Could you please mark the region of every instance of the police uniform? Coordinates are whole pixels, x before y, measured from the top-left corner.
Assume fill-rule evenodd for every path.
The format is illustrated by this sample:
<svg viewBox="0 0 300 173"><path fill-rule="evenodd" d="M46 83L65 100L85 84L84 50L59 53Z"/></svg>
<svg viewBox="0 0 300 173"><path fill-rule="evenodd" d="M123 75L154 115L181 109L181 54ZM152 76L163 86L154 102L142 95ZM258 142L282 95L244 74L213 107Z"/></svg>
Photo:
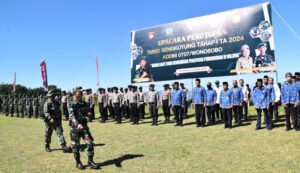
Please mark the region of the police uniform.
<svg viewBox="0 0 300 173"><path fill-rule="evenodd" d="M157 91L154 90L154 85L152 84L149 86L153 88L153 91L151 91L149 90L147 97L148 106L149 108L149 112L153 120L152 125L157 125L158 119L158 108L160 105L159 95Z"/></svg>
<svg viewBox="0 0 300 173"><path fill-rule="evenodd" d="M161 96L161 100L163 111L165 118L165 122L169 122L170 120L170 113L171 97L171 93L168 89L169 85L168 87L168 84L166 84L164 85L165 89L162 91Z"/></svg>
<svg viewBox="0 0 300 173"><path fill-rule="evenodd" d="M257 111L257 120L256 129L260 129L261 127L261 114L262 110L264 114L264 119L266 126L267 129L270 130L271 130L272 126L271 128L270 118L268 114L268 112L267 108L270 102L269 100L268 89L265 87L260 87L262 88L256 87L253 92L253 99L254 105Z"/></svg>
<svg viewBox="0 0 300 173"><path fill-rule="evenodd" d="M107 94L104 93L106 91L102 88L100 88L99 91L102 92L103 90L103 93L100 93L98 95L98 99L99 111L101 115L101 122L104 123L105 123L105 122L107 118L107 109L108 101Z"/></svg>
<svg viewBox="0 0 300 173"><path fill-rule="evenodd" d="M195 115L197 127L201 127L200 126L204 127L205 125L206 120L205 115L205 110L204 103L205 105L207 101L207 97L206 92L204 87L200 86L198 87L196 86L193 90L193 102L195 109Z"/></svg>
<svg viewBox="0 0 300 173"><path fill-rule="evenodd" d="M115 115L112 103L112 95L113 95L112 91L108 91L108 108L110 113L110 117L114 119L115 119Z"/></svg>
<svg viewBox="0 0 300 173"><path fill-rule="evenodd" d="M138 91L134 91L134 92L131 91L128 95L130 110L130 111L132 115L132 121L133 123L131 124L138 124L139 122L139 114L138 109L140 104L139 95ZM136 88L136 86L131 86L134 87Z"/></svg>
<svg viewBox="0 0 300 173"><path fill-rule="evenodd" d="M88 112L92 113L91 114L89 117L89 122L92 122L93 118L94 106L94 100L93 93L91 93L91 89L87 89L86 92L85 101L87 104L88 108Z"/></svg>
<svg viewBox="0 0 300 173"><path fill-rule="evenodd" d="M146 97L145 92L141 91L143 92L139 92L140 101L139 114L140 118L143 119L145 118L145 107Z"/></svg>
<svg viewBox="0 0 300 173"><path fill-rule="evenodd" d="M121 116L121 110L120 112L121 108L122 104L121 105L122 101L121 94L119 93L113 92L112 97L112 103L114 110L116 119L116 123L119 124L121 124L122 117ZM117 91L118 89L119 88L115 87L112 89Z"/></svg>

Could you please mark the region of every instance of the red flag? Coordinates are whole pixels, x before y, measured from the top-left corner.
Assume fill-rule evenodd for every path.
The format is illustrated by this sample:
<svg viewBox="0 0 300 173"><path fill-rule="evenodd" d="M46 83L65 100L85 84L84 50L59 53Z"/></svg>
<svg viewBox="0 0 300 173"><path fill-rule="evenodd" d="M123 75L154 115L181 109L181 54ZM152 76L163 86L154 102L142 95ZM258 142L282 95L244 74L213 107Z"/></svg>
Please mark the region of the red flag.
<svg viewBox="0 0 300 173"><path fill-rule="evenodd" d="M97 85L99 88L99 69L97 56L95 56L96 63L97 69Z"/></svg>
<svg viewBox="0 0 300 173"><path fill-rule="evenodd" d="M14 87L13 85L14 89L14 92L16 92L16 71L14 74Z"/></svg>
<svg viewBox="0 0 300 173"><path fill-rule="evenodd" d="M45 60L43 60L40 64L41 69L41 73L43 81L44 90L47 91L48 91L48 85L47 76L47 72Z"/></svg>

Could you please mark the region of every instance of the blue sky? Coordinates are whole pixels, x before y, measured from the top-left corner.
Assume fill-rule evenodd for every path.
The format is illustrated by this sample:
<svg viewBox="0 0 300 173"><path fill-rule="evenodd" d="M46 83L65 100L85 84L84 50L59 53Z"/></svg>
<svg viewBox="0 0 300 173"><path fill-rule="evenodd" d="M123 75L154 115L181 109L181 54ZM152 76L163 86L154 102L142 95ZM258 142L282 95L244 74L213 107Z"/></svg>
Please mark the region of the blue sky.
<svg viewBox="0 0 300 173"><path fill-rule="evenodd" d="M63 89L68 90L75 86L82 86L86 88L96 88L97 79L94 55L99 57L100 81L101 87L116 86L127 86L130 81L130 31L190 18L258 4L268 1L254 0L209 0L153 0L149 1L131 0L108 1L92 0L87 1L71 0L29 0L23 1L19 0L2 0L0 4L0 83L12 83L15 71L17 75L17 83L33 88L42 86L42 81L39 64L41 60L45 58L47 63L49 84L54 84ZM300 71L300 50L300 41L289 30L273 11L273 19L276 57L279 79L282 83L284 74L288 71ZM296 32L300 34L299 10L300 0L270 1ZM240 79L242 77L232 76L230 77L204 78L201 83L205 84L209 81ZM243 76L246 82L252 85L256 79L265 74ZM181 81L191 88L191 79ZM165 82L161 82L156 84L160 86ZM275 72L269 75L275 77Z"/></svg>

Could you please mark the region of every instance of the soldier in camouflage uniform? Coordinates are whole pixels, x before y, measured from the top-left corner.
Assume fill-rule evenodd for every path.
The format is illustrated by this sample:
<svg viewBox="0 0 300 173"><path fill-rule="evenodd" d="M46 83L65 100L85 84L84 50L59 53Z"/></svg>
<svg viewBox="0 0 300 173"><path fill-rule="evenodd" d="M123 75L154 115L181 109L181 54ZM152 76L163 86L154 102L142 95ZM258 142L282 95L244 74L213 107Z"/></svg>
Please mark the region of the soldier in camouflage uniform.
<svg viewBox="0 0 300 173"><path fill-rule="evenodd" d="M44 120L46 128L45 129L45 147L47 152L51 152L50 146L52 133L54 129L56 131L58 138L59 141L62 147L63 153L68 152L69 148L67 146L66 148L66 143L65 139L63 135L63 130L61 120L61 112L59 108L59 103L55 99L55 95L54 91L49 91L47 95L49 97L47 101L45 102L44 107L44 112L45 116Z"/></svg>
<svg viewBox="0 0 300 173"><path fill-rule="evenodd" d="M32 116L32 98L31 100L30 95L27 95L25 104L26 106L26 113L28 116L28 118L31 118Z"/></svg>
<svg viewBox="0 0 300 173"><path fill-rule="evenodd" d="M42 96L44 95L42 94L40 95L38 101L39 99L39 110L38 108L39 113L39 117L43 119L44 119L45 115L44 117L44 108L43 110L44 103L45 103L47 98Z"/></svg>
<svg viewBox="0 0 300 173"><path fill-rule="evenodd" d="M9 112L11 117L13 117L14 111L14 98L11 96L9 96L9 102L8 100L9 108Z"/></svg>
<svg viewBox="0 0 300 173"><path fill-rule="evenodd" d="M15 95L13 105L14 103L14 112L15 112L17 117L19 117L19 107L18 103L19 105L19 100L17 95Z"/></svg>
<svg viewBox="0 0 300 173"><path fill-rule="evenodd" d="M24 117L24 97L20 96L19 97L18 104L18 108L21 119L22 118Z"/></svg>
<svg viewBox="0 0 300 173"><path fill-rule="evenodd" d="M38 95L35 95L32 100L33 110L33 114L35 118L38 118L39 110L39 100L37 96Z"/></svg>
<svg viewBox="0 0 300 173"><path fill-rule="evenodd" d="M2 112L2 108L3 100L3 96L0 96L0 112Z"/></svg>
<svg viewBox="0 0 300 173"><path fill-rule="evenodd" d="M86 116L90 116L91 114L88 110L87 104L86 102L82 100L82 90L78 88L75 92L75 96L73 100L73 101L68 104L69 118L71 130L70 131L71 141L71 145L74 155L74 157L76 161L76 167L79 169L84 169L84 167L81 162L80 159L80 155L79 151L80 147L80 138L82 137L87 145L88 165L89 166L93 169L98 169L99 167L98 165L94 163L93 159L94 153L94 145L92 137L91 137L89 129L87 125L87 121Z"/></svg>
<svg viewBox="0 0 300 173"><path fill-rule="evenodd" d="M4 97L3 106L3 111L7 117L9 114L9 110L8 97L6 96Z"/></svg>

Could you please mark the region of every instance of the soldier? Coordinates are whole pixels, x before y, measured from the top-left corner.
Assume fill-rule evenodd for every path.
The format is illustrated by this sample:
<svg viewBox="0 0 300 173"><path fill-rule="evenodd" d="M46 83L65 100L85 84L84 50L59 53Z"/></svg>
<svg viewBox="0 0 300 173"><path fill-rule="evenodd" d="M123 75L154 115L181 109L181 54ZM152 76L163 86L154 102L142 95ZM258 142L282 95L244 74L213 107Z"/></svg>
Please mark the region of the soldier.
<svg viewBox="0 0 300 173"><path fill-rule="evenodd" d="M139 113L138 111L140 103L139 97L139 93L137 91L137 87L135 86L131 86L132 91L128 94L129 104L132 116L132 124L134 124L138 125L139 123Z"/></svg>
<svg viewBox="0 0 300 173"><path fill-rule="evenodd" d="M65 117L65 121L68 121L69 113L68 115L67 102L67 96L66 91L62 91L61 104L62 102L62 110L63 114Z"/></svg>
<svg viewBox="0 0 300 173"><path fill-rule="evenodd" d="M171 94L169 90L167 89L169 89L169 85L167 84L165 84L163 85L164 89L161 94L161 98L162 106L165 118L165 122L170 122L170 114L171 98Z"/></svg>
<svg viewBox="0 0 300 173"><path fill-rule="evenodd" d="M179 84L178 82L174 82L174 88L171 95L171 99L172 109L174 110L174 114L176 119L176 125L174 126L183 126L183 113L182 109L184 109L184 93L183 91L179 89Z"/></svg>
<svg viewBox="0 0 300 173"><path fill-rule="evenodd" d="M195 115L196 119L197 127L205 127L205 121L206 123L205 114L205 110L207 99L205 88L200 85L201 82L200 79L196 79L195 82L196 86L193 91L193 106L195 109Z"/></svg>
<svg viewBox="0 0 300 173"><path fill-rule="evenodd" d="M3 100L3 96L0 96L0 112L2 112L2 108Z"/></svg>
<svg viewBox="0 0 300 173"><path fill-rule="evenodd" d="M147 99L149 111L151 116L153 120L152 126L153 125L157 126L158 120L158 109L160 105L160 101L158 92L154 90L155 85L154 84L150 84L149 86L149 90Z"/></svg>
<svg viewBox="0 0 300 173"><path fill-rule="evenodd" d="M14 98L14 103L13 101L14 107L13 105L14 109L15 114L16 112L16 117L19 117L19 108L18 110L19 107L18 102L19 104L19 100L17 95L15 95Z"/></svg>
<svg viewBox="0 0 300 173"><path fill-rule="evenodd" d="M43 119L45 117L44 112L43 106L47 99L47 97L43 96L43 95L42 93L39 97L39 110L38 108L39 112L39 117Z"/></svg>
<svg viewBox="0 0 300 173"><path fill-rule="evenodd" d="M184 83L180 83L180 86L183 92L184 92L185 98L184 105L184 109L182 109L184 117L187 117L188 111L188 98L189 100L188 93L188 89L184 87Z"/></svg>
<svg viewBox="0 0 300 173"><path fill-rule="evenodd" d="M8 103L9 107L9 112L11 117L13 117L14 111L14 99L10 94Z"/></svg>
<svg viewBox="0 0 300 173"><path fill-rule="evenodd" d="M122 94L118 93L118 89L117 87L113 87L113 89L112 102L116 118L116 124L121 124L121 120L122 120L120 109L122 105L121 102L122 104L122 100L121 95Z"/></svg>
<svg viewBox="0 0 300 173"><path fill-rule="evenodd" d="M3 111L7 117L9 114L9 107L8 100L9 100L7 96L5 96L4 99L3 103L3 107L4 111Z"/></svg>
<svg viewBox="0 0 300 173"><path fill-rule="evenodd" d="M244 96L243 95L242 88L238 87L237 80L233 80L233 88L231 88L231 89L233 96L233 110L235 118L235 123L241 124L242 122L242 108Z"/></svg>
<svg viewBox="0 0 300 173"><path fill-rule="evenodd" d="M282 99L282 103L285 109L286 127L286 131L289 131L291 128L290 118L292 115L294 129L297 130L297 112L296 110L299 103L299 89L296 84L292 82L292 75L291 73L287 73L285 76L286 78L286 82L282 85L281 94Z"/></svg>
<svg viewBox="0 0 300 173"><path fill-rule="evenodd" d="M19 113L21 118L24 118L24 106L23 101L24 103L24 97L20 95L19 98L18 103L18 107Z"/></svg>
<svg viewBox="0 0 300 173"><path fill-rule="evenodd" d="M206 98L207 104L206 102L206 107L208 122L209 125L214 124L215 124L215 110L214 110L216 102L217 97L217 93L216 92L212 87L210 82L208 82L207 87L206 93L207 99Z"/></svg>
<svg viewBox="0 0 300 173"><path fill-rule="evenodd" d="M84 169L84 167L81 162L80 159L79 146L80 148L80 138L83 137L88 149L87 148L88 162L88 166L89 166L94 169L98 169L100 167L93 161L94 151L94 144L92 139L90 133L89 129L87 125L87 121L86 116L90 116L91 114L88 110L87 104L86 102L82 100L82 90L78 88L75 92L75 96L74 99L68 106L69 113L70 123L69 122L71 128L70 132L71 140L71 145L75 160L76 160L76 167L79 169Z"/></svg>
<svg viewBox="0 0 300 173"><path fill-rule="evenodd" d="M32 112L32 98L31 100L30 95L27 95L26 100L26 112L28 116L28 118L31 118L33 113Z"/></svg>
<svg viewBox="0 0 300 173"><path fill-rule="evenodd" d="M51 152L50 146L52 133L54 129L56 131L58 139L62 147L62 149L64 153L68 152L69 148L67 146L66 148L66 143L65 139L63 135L63 130L61 120L61 113L58 101L55 98L56 93L53 91L49 91L47 95L49 97L47 101L45 102L44 107L44 112L45 116L44 120L45 124L45 148L46 152Z"/></svg>
<svg viewBox="0 0 300 173"><path fill-rule="evenodd" d="M139 87L139 94L140 100L139 115L140 119L144 119L145 117L145 106L146 98L145 91L144 93L142 87Z"/></svg>
<svg viewBox="0 0 300 173"><path fill-rule="evenodd" d="M269 98L268 89L262 85L262 79L258 79L257 82L257 86L253 92L253 96L254 106L257 111L257 119L256 130L262 129L261 128L261 114L262 110L264 114L264 119L266 126L267 129L270 130L272 129L270 121L270 118L268 114L269 106L270 100L269 102Z"/></svg>
<svg viewBox="0 0 300 173"><path fill-rule="evenodd" d="M32 104L33 110L33 114L35 118L38 118L39 110L39 100L37 96L38 95L34 95L32 98Z"/></svg>
<svg viewBox="0 0 300 173"><path fill-rule="evenodd" d="M267 50L267 43L263 42L262 42L258 44L257 48L260 53L261 54L254 59L253 67L256 68L262 67L275 66L275 61L274 57L273 57L269 55L268 56L266 52ZM261 71L259 70L253 70L256 72Z"/></svg>
<svg viewBox="0 0 300 173"><path fill-rule="evenodd" d="M232 90L229 90L228 87L228 82L223 82L223 90L221 91L220 98L220 106L222 109L224 121L225 125L224 128L228 128L231 129L232 127L232 115L233 99L233 95Z"/></svg>
<svg viewBox="0 0 300 173"><path fill-rule="evenodd" d="M98 92L99 90L98 99L99 111L101 115L101 119L103 119L99 122L105 123L105 122L107 118L107 107L108 103L107 94L105 94L105 89L103 88L99 88Z"/></svg>

